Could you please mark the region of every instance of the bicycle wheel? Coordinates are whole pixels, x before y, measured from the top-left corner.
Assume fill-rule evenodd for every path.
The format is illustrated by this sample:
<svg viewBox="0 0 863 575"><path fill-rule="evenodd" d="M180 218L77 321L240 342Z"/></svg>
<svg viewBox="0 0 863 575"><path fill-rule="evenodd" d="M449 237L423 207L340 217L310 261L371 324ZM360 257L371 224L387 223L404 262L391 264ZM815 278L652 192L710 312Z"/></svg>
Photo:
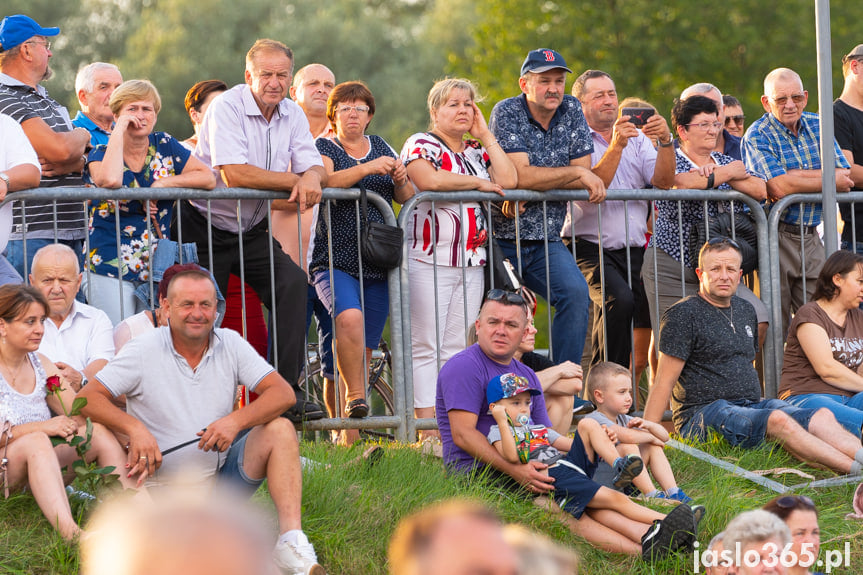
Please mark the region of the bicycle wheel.
<svg viewBox="0 0 863 575"><path fill-rule="evenodd" d="M381 340L379 349L374 351L370 365L367 394L373 415L391 415L395 414L392 384L392 358L388 347L385 341Z"/></svg>

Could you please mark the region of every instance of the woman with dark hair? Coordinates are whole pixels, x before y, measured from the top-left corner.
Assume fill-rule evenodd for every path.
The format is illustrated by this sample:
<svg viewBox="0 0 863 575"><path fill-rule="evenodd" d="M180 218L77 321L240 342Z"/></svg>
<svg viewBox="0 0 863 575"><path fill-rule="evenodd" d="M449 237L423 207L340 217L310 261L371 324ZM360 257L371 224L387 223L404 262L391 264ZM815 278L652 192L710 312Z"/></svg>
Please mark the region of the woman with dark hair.
<svg viewBox="0 0 863 575"><path fill-rule="evenodd" d="M847 430L859 437L863 423L863 362L863 312L859 307L863 298L863 255L845 251L836 251L827 259L818 277L813 299L798 310L789 326L778 397L800 407L829 409Z"/></svg>
<svg viewBox="0 0 863 575"><path fill-rule="evenodd" d="M319 297L334 319L334 331L337 366L343 384L339 390L341 401L337 404L334 386L326 385L325 401L330 417L362 418L368 414L369 407L365 397L365 376L372 350L378 346L389 311L388 289L386 271L361 258L358 245L357 213L355 202L328 202L320 208L310 269ZM336 86L328 98L327 115L337 135L332 140L320 138L315 141L329 175L328 186L350 188L362 184L369 194L377 194L389 203L394 200L402 204L415 193L405 167L393 149L380 136L367 136L365 132L375 112L375 100L369 89L362 82L346 82ZM383 216L373 204L368 203L368 220L384 223ZM346 430L344 434L344 443L351 443L359 437L357 430ZM340 414L337 405L345 405ZM330 250L330 234L334 245Z"/></svg>
<svg viewBox="0 0 863 575"><path fill-rule="evenodd" d="M694 225L704 221L706 211L709 218L732 210L731 201L709 201L705 204L695 200L656 200L654 204L656 212L654 231L649 244L644 257L642 272L655 338L659 329L657 321L669 307L683 297L697 293L699 281L695 271L697 264L689 250L690 238ZM676 102L672 110L672 128L678 137L679 147L676 153L675 189L703 189L736 190L759 200L766 199L766 185L763 180L748 173L743 162L714 151L717 137L722 127L719 121L717 103L708 97L697 95ZM749 289L741 284L737 293L756 307L759 324L767 321L767 309ZM733 212L742 212L745 206L742 202L734 202ZM681 291L681 262L683 266L685 293Z"/></svg>
<svg viewBox="0 0 863 575"><path fill-rule="evenodd" d="M73 540L81 531L72 514L64 485L65 479L61 468L70 464L78 457L71 445L64 444L53 447L51 440L55 437L69 440L85 431L85 421L81 416L69 417L64 411L72 406L75 396L70 384L60 389L57 396L47 389L47 378L60 374L54 364L38 351L44 331L43 325L49 310L48 302L38 290L30 286L6 285L0 287L0 427L0 490L30 490L43 513L64 539ZM113 434L99 424L93 424L91 446L87 454L87 461L97 460L100 466L112 466L121 470L125 468L126 458L124 451ZM121 472L118 479L125 488L135 488L135 482Z"/></svg>
<svg viewBox="0 0 863 575"><path fill-rule="evenodd" d="M203 121L204 115L212 100L221 93L227 91L228 87L226 83L220 80L213 79L198 82L189 89L185 97L184 104L191 121L194 127L194 135L183 141L182 144L193 150L197 144L200 127Z"/></svg>
<svg viewBox="0 0 863 575"><path fill-rule="evenodd" d="M820 548L820 530L818 522L818 511L813 501L808 496L794 495L783 495L772 500L765 505L763 509L774 514L784 521L790 530L792 545L789 549L798 560L798 564L789 567L785 575L823 575L819 572L813 573L809 569L818 559Z"/></svg>

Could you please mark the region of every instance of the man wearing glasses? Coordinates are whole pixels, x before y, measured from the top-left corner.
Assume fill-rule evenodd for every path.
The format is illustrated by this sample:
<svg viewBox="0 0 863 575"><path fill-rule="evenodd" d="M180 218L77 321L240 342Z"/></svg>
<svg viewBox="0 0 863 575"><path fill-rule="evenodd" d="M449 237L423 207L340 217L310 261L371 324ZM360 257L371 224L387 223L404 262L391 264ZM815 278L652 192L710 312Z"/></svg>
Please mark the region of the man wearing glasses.
<svg viewBox="0 0 863 575"><path fill-rule="evenodd" d="M790 194L821 192L820 124L818 114L804 111L808 101L808 95L798 74L789 68L776 68L766 76L761 101L766 113L752 124L745 134L743 142L744 160L747 169L766 180L768 200L776 201ZM792 205L781 214L779 226L779 246L782 323L783 334L786 333L790 316L812 296L818 275L826 259L823 244L816 230L822 219L822 207L820 203L801 203ZM848 162L834 140L834 159L836 167L836 191L847 192L853 186ZM801 254L801 234L803 245ZM805 279L803 274L805 260Z"/></svg>
<svg viewBox="0 0 863 575"><path fill-rule="evenodd" d="M293 52L281 42L262 38L252 46L246 56L245 84L238 85L216 98L206 111L195 155L219 172L224 186L281 191L286 197L272 201L272 208L304 213L319 202L327 176L302 109L287 97L292 75ZM304 323L307 301L307 276L276 241L270 239L268 216L269 206L266 200L202 200L185 202L179 218L183 241L196 241L201 264L210 268L210 249L212 253L212 271L222 293L226 293L230 272L240 277L242 256L246 283L255 290L263 303L274 315L271 352L281 375L294 387L298 402L287 414L294 422L321 418L324 414L320 406L304 400L298 382L306 351Z"/></svg>
<svg viewBox="0 0 863 575"><path fill-rule="evenodd" d="M758 331L756 315L752 305L735 294L740 281L742 256L738 244L729 238L714 237L701 248L698 266L699 292L680 301L667 310L660 325L659 356L656 376L644 409L644 419L660 422L670 398L675 429L681 436L700 441L706 440L711 429L726 439L732 446L753 447L767 440L776 441L798 459L846 474L860 475L863 468L863 448L859 439L843 428L829 410L800 408L777 399L761 399L761 383L752 362L758 349Z"/></svg>
<svg viewBox="0 0 863 575"><path fill-rule="evenodd" d="M74 127L66 108L51 98L40 82L51 77L49 61L52 56L50 38L61 33L58 27L44 28L27 16L18 14L4 18L0 24L0 113L10 116L20 124L40 159L42 171L40 187L71 186L83 186L81 175L85 160L85 153L90 144L90 134L86 129ZM80 202L29 201L26 206L26 230L22 216L22 205L15 203L13 215L13 233L5 254L22 277L26 277L25 267L29 268L34 254L40 247L54 242L56 225L56 237L81 255L85 233L84 211ZM25 246L23 240L26 231L26 262L24 258Z"/></svg>
<svg viewBox="0 0 863 575"><path fill-rule="evenodd" d="M854 183L852 191L863 191L863 44L859 44L841 60L844 79L844 86L841 96L834 101L833 108L836 140L850 165L850 176ZM844 223L842 235L842 249L863 253L863 203L853 204L854 217L852 221L852 204L840 202L839 206Z"/></svg>

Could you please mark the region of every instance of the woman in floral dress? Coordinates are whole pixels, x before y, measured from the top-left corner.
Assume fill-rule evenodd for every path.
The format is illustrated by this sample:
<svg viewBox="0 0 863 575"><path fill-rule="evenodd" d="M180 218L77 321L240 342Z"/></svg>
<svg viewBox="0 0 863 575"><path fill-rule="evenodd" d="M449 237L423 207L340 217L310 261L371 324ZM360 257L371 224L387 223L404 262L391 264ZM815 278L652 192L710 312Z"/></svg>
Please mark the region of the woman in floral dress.
<svg viewBox="0 0 863 575"><path fill-rule="evenodd" d="M153 131L161 105L159 94L150 82L143 80L130 80L118 87L111 96L110 105L115 118L115 125L107 145L91 150L85 170L85 180L101 188L178 187L213 189L216 182L214 173L168 133ZM91 304L103 309L115 324L147 307L133 295L136 287L149 279L151 236L162 238L168 234L173 206L173 200L105 200L92 203L89 230L89 273L85 281ZM120 252L117 253L116 225L119 212ZM122 286L122 315L120 305L118 281Z"/></svg>

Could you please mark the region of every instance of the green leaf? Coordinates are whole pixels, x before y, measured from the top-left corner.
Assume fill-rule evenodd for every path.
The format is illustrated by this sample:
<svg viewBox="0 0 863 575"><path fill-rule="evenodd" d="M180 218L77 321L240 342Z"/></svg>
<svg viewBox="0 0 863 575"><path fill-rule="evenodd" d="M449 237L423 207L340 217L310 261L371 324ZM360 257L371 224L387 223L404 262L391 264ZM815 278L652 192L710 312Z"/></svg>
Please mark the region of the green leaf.
<svg viewBox="0 0 863 575"><path fill-rule="evenodd" d="M65 438L53 436L49 438L51 442L53 447L55 447L61 445L67 445L69 444Z"/></svg>
<svg viewBox="0 0 863 575"><path fill-rule="evenodd" d="M74 400L69 413L70 416L74 416L79 415L81 411L87 404L87 399L82 397L76 397Z"/></svg>

